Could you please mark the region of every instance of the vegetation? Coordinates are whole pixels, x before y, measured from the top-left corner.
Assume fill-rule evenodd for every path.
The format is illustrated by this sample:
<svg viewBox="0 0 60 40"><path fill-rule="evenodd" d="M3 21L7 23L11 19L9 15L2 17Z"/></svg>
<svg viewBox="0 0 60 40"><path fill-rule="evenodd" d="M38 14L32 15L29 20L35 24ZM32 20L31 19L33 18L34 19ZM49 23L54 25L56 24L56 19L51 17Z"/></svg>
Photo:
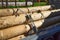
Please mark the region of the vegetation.
<svg viewBox="0 0 60 40"><path fill-rule="evenodd" d="M48 4L45 2L39 2L41 3L36 2L35 1L34 6L43 6Z"/></svg>
<svg viewBox="0 0 60 40"><path fill-rule="evenodd" d="M20 2L24 2L26 0L19 0Z"/></svg>

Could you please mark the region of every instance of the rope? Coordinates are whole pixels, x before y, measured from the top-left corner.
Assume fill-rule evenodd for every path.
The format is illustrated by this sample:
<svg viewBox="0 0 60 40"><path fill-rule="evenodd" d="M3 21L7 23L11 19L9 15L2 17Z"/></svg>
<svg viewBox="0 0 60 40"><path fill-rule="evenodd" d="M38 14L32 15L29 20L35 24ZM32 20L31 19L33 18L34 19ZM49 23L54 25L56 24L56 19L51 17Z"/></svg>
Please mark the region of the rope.
<svg viewBox="0 0 60 40"><path fill-rule="evenodd" d="M41 14L41 18L44 18L44 16L42 12L40 11L42 10L38 10L39 11L37 12Z"/></svg>
<svg viewBox="0 0 60 40"><path fill-rule="evenodd" d="M16 11L13 9L12 8L13 12L13 15L18 16L20 15L17 13L19 10L18 8Z"/></svg>
<svg viewBox="0 0 60 40"><path fill-rule="evenodd" d="M27 13L25 13L26 15L26 20L29 21L30 19L31 24L29 24L29 25L31 29L28 34L30 34L28 35L32 34L32 30L37 34L38 33L38 29L36 27L34 23L34 21L31 16L31 14L28 15ZM18 8L16 11L13 9L13 15L18 16L20 15L17 13L19 10ZM28 13L30 12L28 8L26 9L28 9ZM22 10L19 11L24 12ZM42 12L41 15L43 16ZM40 12L41 12L41 11L40 10ZM32 13L33 13L33 12L32 11Z"/></svg>
<svg viewBox="0 0 60 40"><path fill-rule="evenodd" d="M13 12L13 15L18 16L19 16L18 11L20 10L22 13L27 14L20 9L18 9L16 11L13 9L12 8Z"/></svg>
<svg viewBox="0 0 60 40"><path fill-rule="evenodd" d="M29 32L28 33L30 36L32 33L33 30L34 32L34 33L38 34L38 30L35 25L34 22L34 21L31 16L31 14L28 15L27 13L26 15L26 20L29 21L30 19L31 24L29 24L30 28L31 28ZM41 17L42 19L44 17L43 13L39 10L38 9L38 13L41 12L40 15L41 13ZM30 13L30 11L27 6L28 12L29 13ZM33 12L32 13L33 15Z"/></svg>

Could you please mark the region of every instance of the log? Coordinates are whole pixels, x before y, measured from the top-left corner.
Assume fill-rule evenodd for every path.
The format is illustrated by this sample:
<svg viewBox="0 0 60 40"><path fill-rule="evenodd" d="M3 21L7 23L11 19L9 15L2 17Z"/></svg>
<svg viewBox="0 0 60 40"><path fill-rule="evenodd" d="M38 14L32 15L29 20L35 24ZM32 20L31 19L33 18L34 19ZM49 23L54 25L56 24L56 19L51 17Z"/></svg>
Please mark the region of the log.
<svg viewBox="0 0 60 40"><path fill-rule="evenodd" d="M16 2L16 5L19 6L26 6L26 2ZM8 6L15 6L15 2L8 2ZM27 2L28 7L29 6L33 4L32 2ZM3 6L6 6L6 2L3 2L4 5ZM2 4L0 1L0 7L2 7Z"/></svg>
<svg viewBox="0 0 60 40"><path fill-rule="evenodd" d="M0 40L6 40L13 37L17 36L24 33L28 32L30 29L29 25L21 25L12 27L6 29L0 30ZM34 22L34 23L37 28L41 26L43 24L44 20L42 20L38 21Z"/></svg>
<svg viewBox="0 0 60 40"><path fill-rule="evenodd" d="M0 18L0 29L2 29L2 28L6 28L11 26L18 25L22 24L26 22L26 17L25 17L26 15L25 14L21 14L21 15L16 17L16 16L6 16L6 17L2 17ZM43 15L41 15L41 13L34 13L34 14L31 14L32 19L35 21L36 20L42 19L45 18L51 15L51 11L44 11L44 12L42 12ZM53 10L53 12L57 11L57 10ZM54 15L52 15L53 17ZM59 10L58 10L59 11ZM57 14L57 13L56 13ZM60 13L59 13L60 14ZM55 16L56 16L56 15ZM58 15L57 16L58 16Z"/></svg>
<svg viewBox="0 0 60 40"><path fill-rule="evenodd" d="M29 10L29 12L33 12L34 10L34 12L39 10L43 11L41 10L47 10L51 8L51 6L49 5L47 6L40 6L34 7L22 8L17 8L9 9L0 9L0 17L5 16L13 15L13 11L14 13L13 9L14 9L16 13L17 10L17 13L19 14L24 13L28 13L28 8ZM17 9L18 9L19 9L18 12Z"/></svg>
<svg viewBox="0 0 60 40"><path fill-rule="evenodd" d="M17 25L24 23L26 20L25 15L24 14L20 14L22 15L15 17L17 16L13 16L3 17L0 19L0 26L1 24L0 29L5 28L10 26Z"/></svg>
<svg viewBox="0 0 60 40"><path fill-rule="evenodd" d="M15 26L15 25L19 25L22 24L26 22L26 17L25 17L26 15L25 14L21 14L20 16L17 16L17 17L16 16L6 16L6 17L2 17L0 18L0 29L7 28L7 27ZM43 16L41 15L41 13L34 13L34 14L31 14L32 19L35 21L35 20L39 20L40 19L48 17L50 13L48 13L48 14L46 12L44 12ZM48 11L47 11L48 12ZM47 15L46 14L47 14ZM44 16L44 17L43 17Z"/></svg>
<svg viewBox="0 0 60 40"><path fill-rule="evenodd" d="M23 35L19 35L21 36L18 36L7 40L20 40L26 37Z"/></svg>

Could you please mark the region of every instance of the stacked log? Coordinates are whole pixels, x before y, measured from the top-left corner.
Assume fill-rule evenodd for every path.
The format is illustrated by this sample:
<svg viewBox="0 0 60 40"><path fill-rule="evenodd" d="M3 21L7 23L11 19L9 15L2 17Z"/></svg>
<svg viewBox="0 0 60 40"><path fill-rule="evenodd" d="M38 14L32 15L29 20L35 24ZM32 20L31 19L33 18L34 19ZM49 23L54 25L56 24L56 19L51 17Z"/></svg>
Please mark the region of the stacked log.
<svg viewBox="0 0 60 40"><path fill-rule="evenodd" d="M25 23L26 21L26 16L25 18L26 14L20 14L20 15L16 17L15 15L11 16L1 17L0 20L0 29L3 28L10 27L15 25L19 25ZM41 16L41 13L35 13L31 14L30 12L32 18L34 21L46 18L51 14L51 11L43 11ZM56 12L58 10L52 10L52 12ZM60 11L59 9L58 11ZM59 18L59 17L58 16L58 18Z"/></svg>
<svg viewBox="0 0 60 40"><path fill-rule="evenodd" d="M4 35L3 36L1 35L0 34L0 39L5 39L5 40L9 38L11 38L18 35L28 32L30 30L30 26L28 25L21 25L12 27L6 29L0 30L0 33ZM39 21L34 22L34 23L37 28L41 26L43 22L43 20ZM37 24L38 23L40 24Z"/></svg>
<svg viewBox="0 0 60 40"><path fill-rule="evenodd" d="M20 16L17 16L17 17L16 16L7 16L7 17L2 17L0 18L0 30L1 28L10 27L10 26L18 25L23 23L26 22L26 17L25 17L26 15L25 14L21 14ZM38 20L42 18L43 18L42 15L39 13L38 15L37 13L31 14L32 19L35 21L35 20ZM49 15L46 16L44 15L43 15L45 18L48 17ZM46 14L46 13L45 14ZM38 16L39 16L39 17ZM38 17L38 18L37 17Z"/></svg>
<svg viewBox="0 0 60 40"><path fill-rule="evenodd" d="M1 11L0 11L0 40L19 40L20 39L20 37L25 38L26 36L23 34L28 33L31 29L29 24L33 23L29 20L27 22L26 15L30 15L33 20L33 22L35 25L37 29L40 29L42 27L44 28L44 27L47 27L49 26L60 22L60 16L58 15L59 13L58 14L54 12L59 12L60 11L60 9L57 9L57 10L49 10L49 11L46 11L46 10L48 10L49 8L47 8L46 10L44 9L45 11L42 11L40 13L38 13L39 10L44 10L42 8L43 8L47 6L44 6L40 8L40 7L32 7L27 9L27 8L19 8L20 9L17 13L19 13L19 16L15 16L15 15L13 15L13 12L12 9L0 9ZM15 11L18 9L14 8ZM50 16L51 14L54 14L54 15ZM21 12L22 9L23 13ZM31 12L34 12L34 13L31 13ZM29 14L28 11L30 12ZM23 9L25 9L23 10ZM30 9L28 10L28 9ZM35 10L35 9L37 9ZM7 10L9 10L7 11ZM5 11L3 12L3 11ZM8 11L10 11L8 12ZM35 12L35 11L37 11ZM9 13L9 12L11 12ZM20 13L22 13L20 14ZM21 36L21 35L23 35ZM33 10L34 9L34 10ZM25 10L25 11L24 10ZM27 11L26 10L27 10ZM50 16L50 17L49 17Z"/></svg>
<svg viewBox="0 0 60 40"><path fill-rule="evenodd" d="M30 29L29 25L19 25L21 26L16 26L12 27L2 30L0 30L0 33L4 35L2 36L1 34L0 36L0 40L1 38L4 39L10 38L24 33L25 33L29 31ZM44 26L43 27L45 27L53 24L58 23L60 22L60 16L56 17L54 17L50 19L46 19L45 23L44 24L44 20L35 21L34 23L37 28L41 27L43 24ZM30 24L30 23L29 22L29 24ZM47 25L46 26L46 24L47 24ZM19 32L19 30L20 30L20 31Z"/></svg>
<svg viewBox="0 0 60 40"><path fill-rule="evenodd" d="M41 11L50 9L52 7L49 5L47 6L41 6L35 7L23 8L18 8L8 9L0 9L0 17L5 16L9 16L13 15L13 14L15 10L15 13L17 11L18 14L22 14L30 12L30 13L33 12L40 10L41 10ZM17 10L18 9L18 12ZM14 10L14 11L13 11L13 10Z"/></svg>

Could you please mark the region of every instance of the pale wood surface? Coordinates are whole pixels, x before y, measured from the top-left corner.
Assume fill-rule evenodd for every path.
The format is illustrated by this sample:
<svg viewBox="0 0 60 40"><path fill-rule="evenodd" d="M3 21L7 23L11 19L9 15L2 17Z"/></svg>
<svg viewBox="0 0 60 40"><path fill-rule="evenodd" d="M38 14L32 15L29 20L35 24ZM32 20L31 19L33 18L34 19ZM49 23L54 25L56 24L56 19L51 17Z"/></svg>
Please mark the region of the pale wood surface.
<svg viewBox="0 0 60 40"><path fill-rule="evenodd" d="M20 40L26 37L23 35L19 35L21 36L12 37L14 38L12 38L7 40Z"/></svg>
<svg viewBox="0 0 60 40"><path fill-rule="evenodd" d="M0 30L0 40L2 39L6 39L17 36L24 33L28 32L30 29L29 25L21 25L12 27L6 29ZM44 20L40 20L33 23L35 24L37 28L41 26L43 24Z"/></svg>
<svg viewBox="0 0 60 40"><path fill-rule="evenodd" d="M15 17L17 16L11 16L1 17L0 20L0 29L2 28L11 27L9 26L19 25L25 23L27 21L25 16L27 15L24 14L20 14L22 15ZM44 15L41 15L41 13L37 13L31 14L31 16L34 21L37 20L45 18L49 16L50 14L50 12L46 11L42 13ZM47 12L47 13L46 14L46 12Z"/></svg>
<svg viewBox="0 0 60 40"><path fill-rule="evenodd" d="M6 39L17 36L18 35L28 32L30 29L29 25L17 25L19 26L14 26L6 29L0 30L0 39ZM34 24L35 24L37 28L42 27L46 27L46 25L49 26L60 22L60 16L56 16L58 17L55 17L44 20L35 21ZM45 24L44 25L44 26L41 25ZM29 22L29 24L30 24L30 23Z"/></svg>
<svg viewBox="0 0 60 40"><path fill-rule="evenodd" d="M17 25L18 25L22 24L26 22L26 17L25 16L27 15L23 14L20 14L20 16L17 16L17 17L13 15L13 16L0 17L0 29L3 28L12 26ZM51 11L43 11L40 13L32 13L34 14L28 13L31 14L32 19L35 21L36 20L43 19L49 16L50 16L51 12ZM60 9L56 10L52 10L52 13L53 12L60 11ZM42 12L43 15L41 15ZM57 14L57 13L56 12L56 14Z"/></svg>
<svg viewBox="0 0 60 40"><path fill-rule="evenodd" d="M27 15L23 14L19 14L21 15L19 16L15 17L17 16L12 16L0 17L0 29L3 28L10 27L11 26L18 25L22 24L26 22L26 17L25 16ZM51 12L51 11L43 11L40 13L34 13L32 14L30 13L33 20L35 21L36 20L43 19L49 16L50 16ZM60 11L60 9L56 10L53 10L52 12ZM41 15L42 12L43 15ZM57 13L56 12L56 14L57 14Z"/></svg>
<svg viewBox="0 0 60 40"><path fill-rule="evenodd" d="M8 9L0 9L0 17L5 16L13 15L13 11L14 13L13 9L14 9L16 13L16 10L17 12L19 14L28 13L28 8L29 10L29 12L37 12L39 10L43 11L41 10L47 10L51 8L51 5L46 5L48 6L41 6L33 7L23 8L19 8ZM17 9L18 9L19 9L18 12Z"/></svg>

